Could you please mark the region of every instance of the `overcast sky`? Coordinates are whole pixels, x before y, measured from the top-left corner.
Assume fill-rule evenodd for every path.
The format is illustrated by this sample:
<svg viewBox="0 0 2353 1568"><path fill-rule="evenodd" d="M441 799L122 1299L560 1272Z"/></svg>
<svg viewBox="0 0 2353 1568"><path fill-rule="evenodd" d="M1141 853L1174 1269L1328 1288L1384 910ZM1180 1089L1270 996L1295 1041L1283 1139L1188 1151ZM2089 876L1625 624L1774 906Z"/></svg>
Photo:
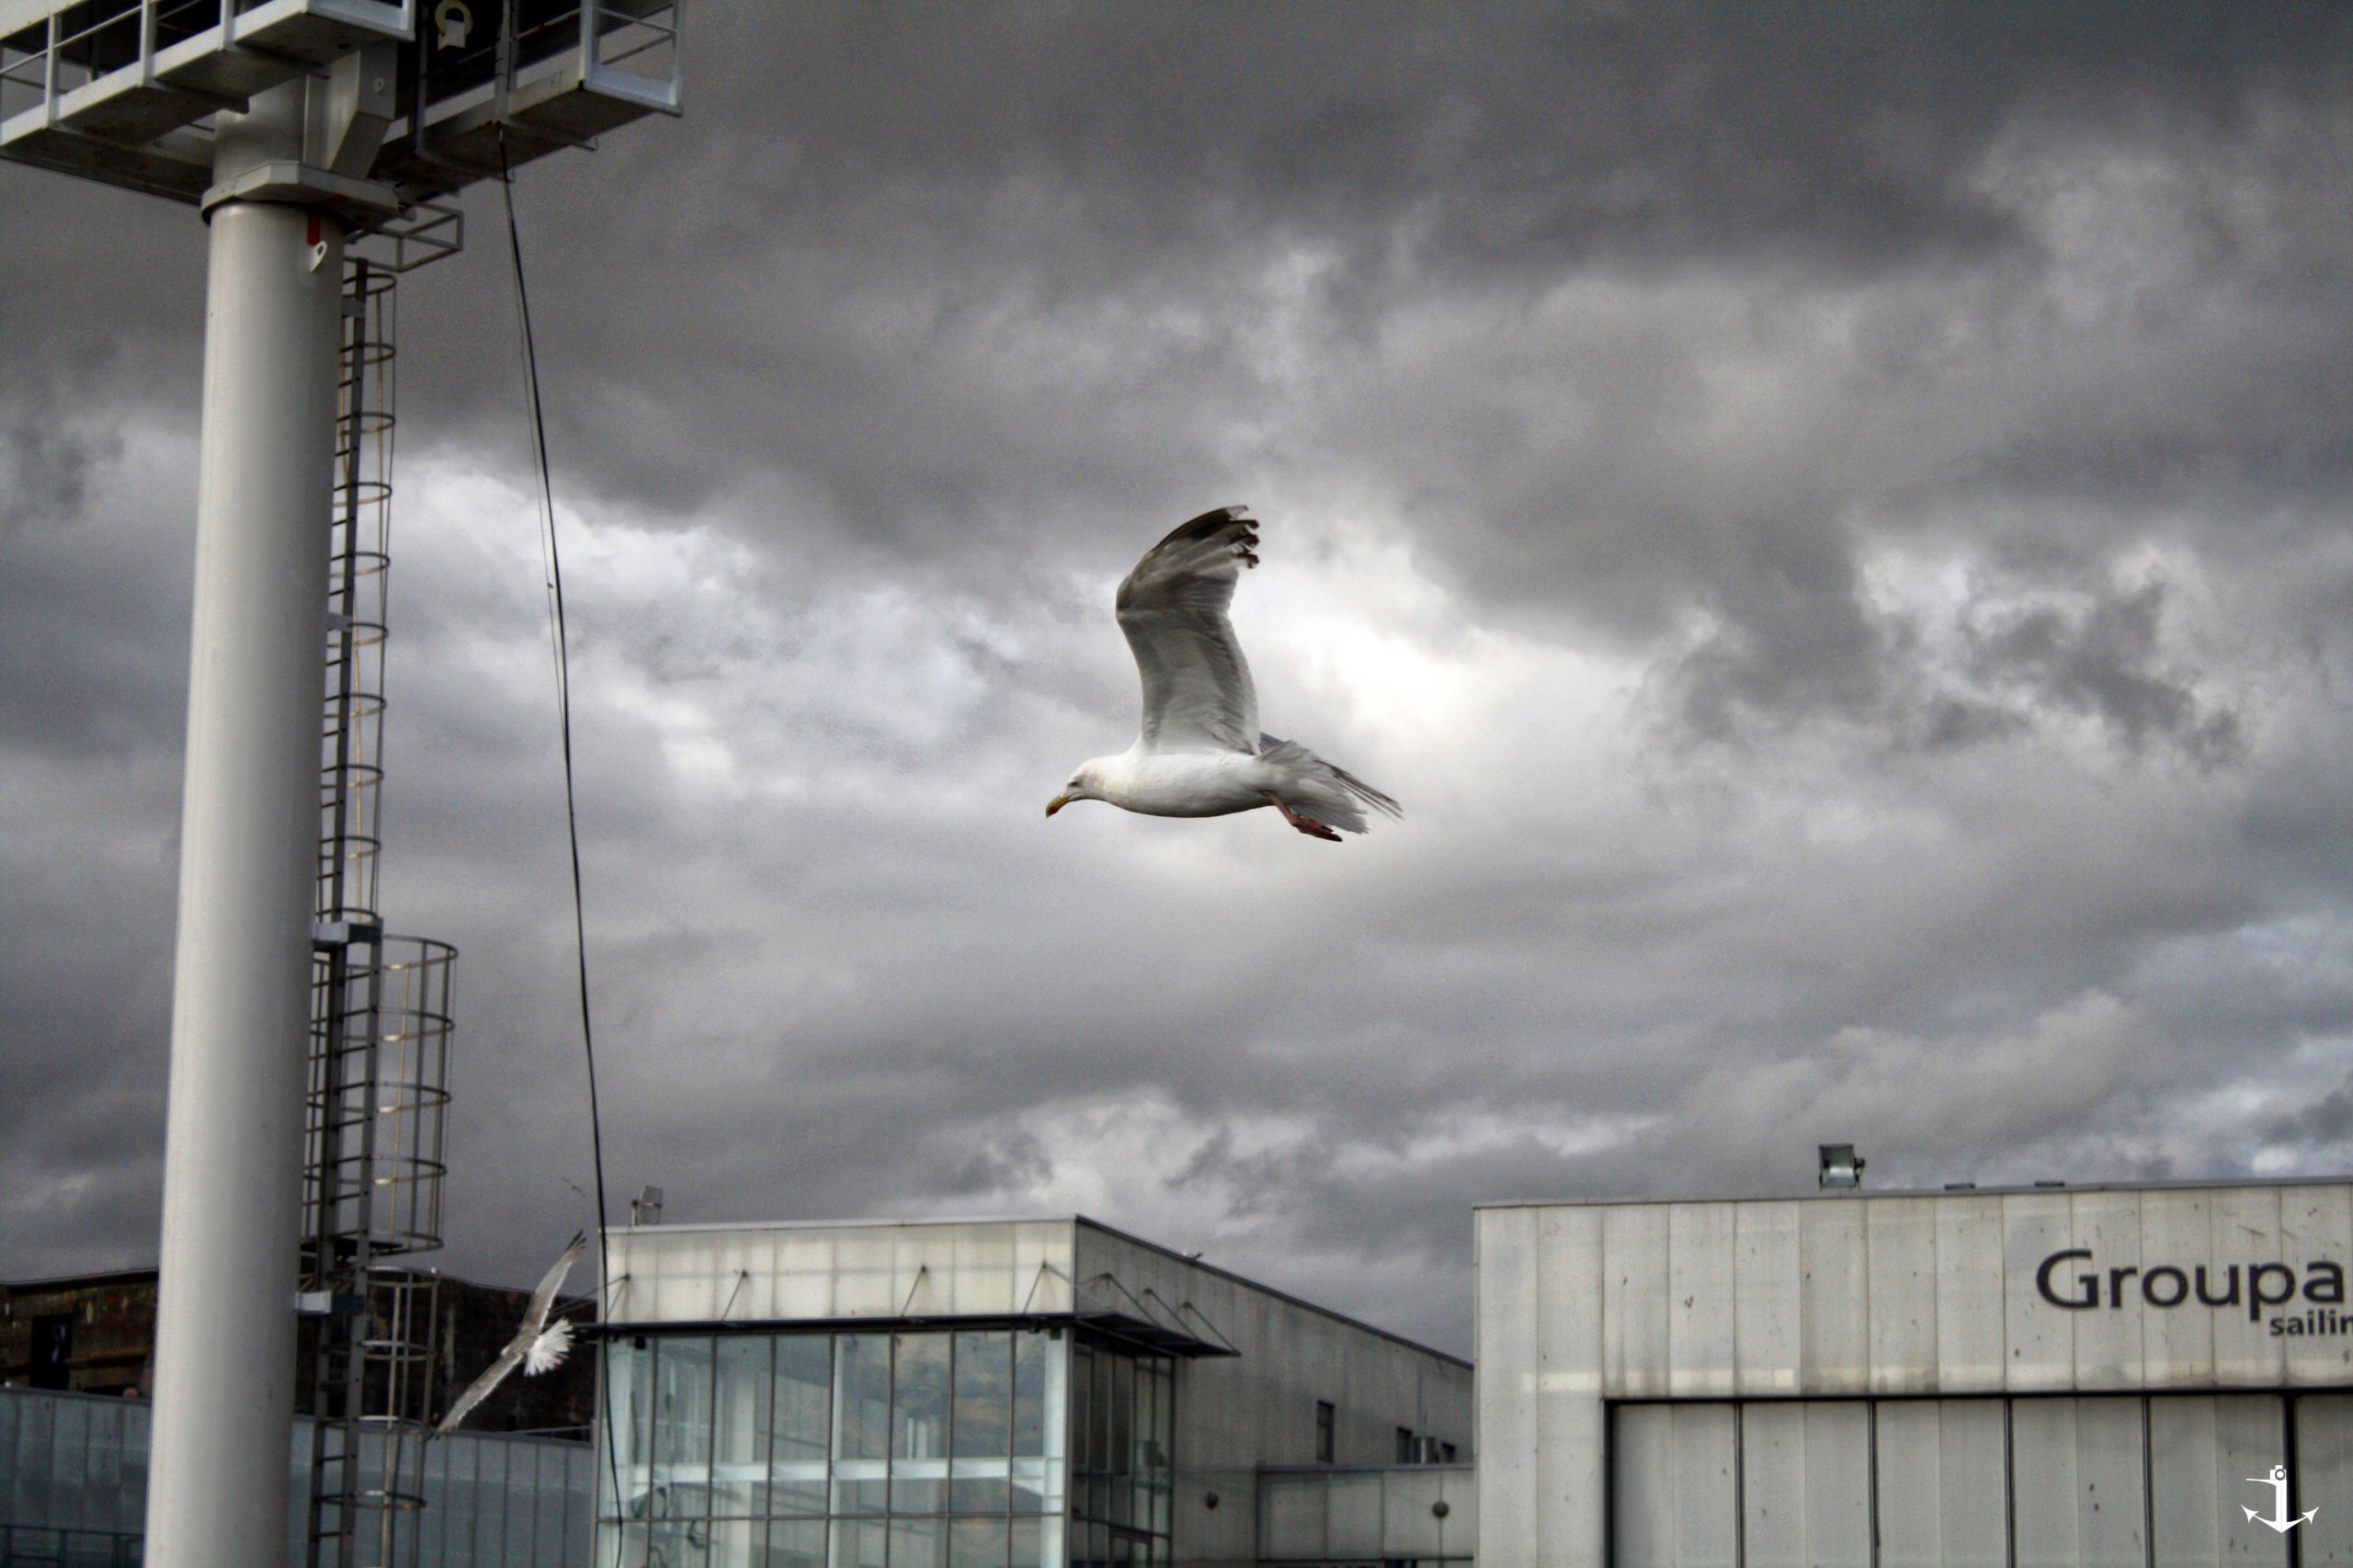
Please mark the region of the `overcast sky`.
<svg viewBox="0 0 2353 1568"><path fill-rule="evenodd" d="M591 960L612 1200L656 1182L676 1221L1081 1211L1460 1352L1471 1349L1471 1204L1489 1198L1805 1191L1819 1140L1857 1142L1874 1187L2344 1171L2353 1130L2353 13L2336 6L776 6L704 2L692 13L687 118L644 122L519 175L570 597ZM5 165L0 196L0 1278L154 1258L193 526L204 231L192 210ZM384 911L461 949L447 1267L526 1284L576 1222L590 1169L546 613L500 205L471 194L466 252L403 283ZM1132 738L1136 677L1109 611L1116 580L1174 522L1237 501L1263 518L1263 560L1235 604L1266 720L1399 797L1406 818L1335 847L1258 813L1200 823L1042 807L1077 762Z"/></svg>

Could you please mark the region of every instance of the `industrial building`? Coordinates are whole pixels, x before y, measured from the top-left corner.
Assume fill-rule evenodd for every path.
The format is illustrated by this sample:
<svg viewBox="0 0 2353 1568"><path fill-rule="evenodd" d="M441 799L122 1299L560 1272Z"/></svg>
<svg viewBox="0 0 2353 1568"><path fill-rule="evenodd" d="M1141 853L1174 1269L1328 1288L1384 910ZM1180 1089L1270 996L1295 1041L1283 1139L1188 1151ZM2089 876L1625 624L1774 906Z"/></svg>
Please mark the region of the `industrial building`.
<svg viewBox="0 0 2353 1568"><path fill-rule="evenodd" d="M148 1489L157 1270L152 1267L0 1284L0 1568L61 1568L140 1562ZM431 1444L417 1461L414 1494L421 1504L398 1527L398 1543L421 1568L440 1564L578 1565L589 1560L594 1366L577 1357L538 1379L511 1378L470 1416L466 1429ZM446 1392L462 1387L512 1335L530 1292L441 1277L434 1281L435 1383ZM296 1411L287 1460L289 1500L284 1562L305 1563L315 1456L321 1442L315 1319L304 1319L291 1366ZM593 1320L593 1300L574 1296L558 1303L565 1316Z"/></svg>
<svg viewBox="0 0 2353 1568"><path fill-rule="evenodd" d="M0 1284L0 1386L139 1397L153 1389L157 1270L153 1267ZM434 1278L434 1381L444 1400L469 1381L512 1336L531 1292L437 1274ZM585 1441L594 1402L594 1369L577 1358L534 1379L509 1379L467 1418L476 1431L527 1432ZM321 1415L315 1317L299 1323L294 1373L295 1410L304 1415ZM593 1320L595 1302L586 1295L559 1298L557 1313L580 1321ZM0 1488L0 1522L8 1517L8 1494Z"/></svg>
<svg viewBox="0 0 2353 1568"><path fill-rule="evenodd" d="M0 1568L132 1568L153 1558L144 1551L152 1438L152 1404L145 1398L0 1386ZM394 1543L399 1562L420 1568L584 1568L589 1560L592 1449L578 1439L462 1430L430 1444L418 1468L415 1510L404 1510ZM291 1424L283 1460L290 1502L278 1525L281 1563L297 1568L307 1561L312 1477L320 1422L300 1414Z"/></svg>
<svg viewBox="0 0 2353 1568"><path fill-rule="evenodd" d="M2353 1562L2353 1326L2344 1290L2353 1247L2353 1182L2289 1181L1824 1195L1799 1199L1495 1204L1476 1210L1481 1557L1484 1568L1986 1565L2313 1565Z"/></svg>
<svg viewBox="0 0 2353 1568"><path fill-rule="evenodd" d="M1467 1559L1474 1534L1472 1365L1080 1217L1041 1221L637 1226L612 1235L603 1340L605 1455L598 1460L600 1562L751 1564L785 1568L1038 1568Z"/></svg>
<svg viewBox="0 0 2353 1568"><path fill-rule="evenodd" d="M1165 1564L1336 1568L1482 1562L1488 1568L2038 1568L2353 1563L2353 1180L2308 1180L1493 1204L1476 1210L1478 1385L1468 1363L1087 1220L638 1225L611 1235L607 1322L596 1329L600 1448L482 1435L431 1449L419 1562L790 1568L1146 1568ZM15 1388L0 1392L0 1559L63 1562L64 1528L84 1530L85 1561L131 1561L145 1442L143 1401ZM301 1476L310 1438L298 1435L288 1463Z"/></svg>

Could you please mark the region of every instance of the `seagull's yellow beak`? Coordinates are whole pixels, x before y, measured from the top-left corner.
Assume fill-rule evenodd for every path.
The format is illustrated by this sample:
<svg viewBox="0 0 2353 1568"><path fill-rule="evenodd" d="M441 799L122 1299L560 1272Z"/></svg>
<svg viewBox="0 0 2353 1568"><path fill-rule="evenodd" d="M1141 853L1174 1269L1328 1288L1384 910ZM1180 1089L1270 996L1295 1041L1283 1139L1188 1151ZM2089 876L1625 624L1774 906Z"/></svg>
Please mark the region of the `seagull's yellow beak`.
<svg viewBox="0 0 2353 1568"><path fill-rule="evenodd" d="M1050 818L1070 802L1074 798L1067 794L1055 796L1047 805L1045 811L1046 816Z"/></svg>

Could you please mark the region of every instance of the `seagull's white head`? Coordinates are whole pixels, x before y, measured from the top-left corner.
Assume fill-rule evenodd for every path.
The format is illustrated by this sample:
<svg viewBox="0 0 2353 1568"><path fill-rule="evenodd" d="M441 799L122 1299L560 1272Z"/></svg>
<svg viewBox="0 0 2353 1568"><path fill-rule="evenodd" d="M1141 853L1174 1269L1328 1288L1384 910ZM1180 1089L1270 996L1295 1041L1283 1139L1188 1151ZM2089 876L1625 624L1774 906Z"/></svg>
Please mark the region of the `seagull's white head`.
<svg viewBox="0 0 2353 1568"><path fill-rule="evenodd" d="M1097 758L1083 764L1076 769L1062 792L1050 801L1046 808L1046 816L1051 817L1064 806L1076 801L1108 799L1102 767L1107 759Z"/></svg>

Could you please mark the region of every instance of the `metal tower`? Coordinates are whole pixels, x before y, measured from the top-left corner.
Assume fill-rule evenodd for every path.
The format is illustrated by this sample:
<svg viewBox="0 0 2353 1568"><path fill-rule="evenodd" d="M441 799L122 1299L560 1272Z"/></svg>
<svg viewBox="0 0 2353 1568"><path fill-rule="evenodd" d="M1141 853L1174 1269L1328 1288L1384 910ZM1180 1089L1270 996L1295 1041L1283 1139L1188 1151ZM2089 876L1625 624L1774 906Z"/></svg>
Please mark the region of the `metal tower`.
<svg viewBox="0 0 2353 1568"><path fill-rule="evenodd" d="M307 1559L308 1568L392 1568L415 1560L425 1431L432 1415L438 1279L405 1261L438 1248L454 949L442 942L387 935L377 898L391 528L394 273L360 256L347 266L337 416L336 507L332 531L318 871L315 890L302 1289L316 1315L313 1350L315 1401Z"/></svg>
<svg viewBox="0 0 2353 1568"><path fill-rule="evenodd" d="M306 1274L332 1311L321 1354L350 1412L410 1408L413 1293L402 1297L380 1262L438 1231L440 1076L421 1061L446 1049L447 949L397 949L373 919L328 919L314 949L313 916L374 913L351 900L348 865L322 876L322 815L347 847L373 835L352 803L373 755L332 754L322 801L320 707L331 628L353 680L366 548L348 531L335 549L337 476L324 460L342 435L361 445L366 419L338 415L347 240L368 233L414 237L432 222L420 206L494 171L681 104L676 0L0 0L0 156L196 204L210 225L203 403L146 1554L151 1568L271 1563L283 1551L300 1284ZM364 1440L334 1455L337 1502L313 1519L320 1539L356 1540L347 1521L401 1511ZM349 563L354 594L329 613L330 560ZM305 1142L317 1170L305 1226ZM329 727L350 727L358 709L346 703Z"/></svg>

